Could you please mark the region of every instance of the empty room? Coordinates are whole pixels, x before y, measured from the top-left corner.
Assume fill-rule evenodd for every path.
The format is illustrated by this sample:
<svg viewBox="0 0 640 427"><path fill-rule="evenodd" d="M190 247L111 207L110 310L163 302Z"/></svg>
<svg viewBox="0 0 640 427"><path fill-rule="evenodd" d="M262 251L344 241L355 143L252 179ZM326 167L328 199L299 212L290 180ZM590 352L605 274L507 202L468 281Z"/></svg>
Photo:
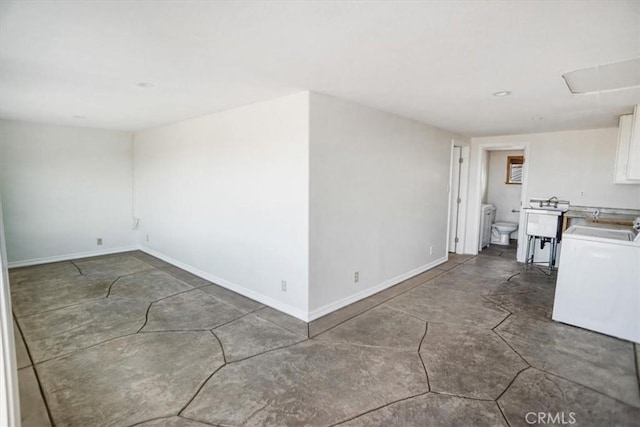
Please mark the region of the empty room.
<svg viewBox="0 0 640 427"><path fill-rule="evenodd" d="M191 427L220 426L637 426L640 419L640 2L634 1L56 1L0 0L0 427L98 426Z"/></svg>

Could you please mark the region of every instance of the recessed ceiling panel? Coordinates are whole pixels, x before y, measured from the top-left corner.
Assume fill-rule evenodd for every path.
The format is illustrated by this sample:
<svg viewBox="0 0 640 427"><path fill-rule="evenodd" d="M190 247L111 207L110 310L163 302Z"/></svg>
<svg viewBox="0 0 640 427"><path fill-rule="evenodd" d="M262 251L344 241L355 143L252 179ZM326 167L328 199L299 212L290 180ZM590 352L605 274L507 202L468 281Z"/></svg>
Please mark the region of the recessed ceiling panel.
<svg viewBox="0 0 640 427"><path fill-rule="evenodd" d="M640 58L636 58L629 60L623 61L576 70L565 74L563 76L571 92L575 94L583 94L625 89L640 86Z"/></svg>

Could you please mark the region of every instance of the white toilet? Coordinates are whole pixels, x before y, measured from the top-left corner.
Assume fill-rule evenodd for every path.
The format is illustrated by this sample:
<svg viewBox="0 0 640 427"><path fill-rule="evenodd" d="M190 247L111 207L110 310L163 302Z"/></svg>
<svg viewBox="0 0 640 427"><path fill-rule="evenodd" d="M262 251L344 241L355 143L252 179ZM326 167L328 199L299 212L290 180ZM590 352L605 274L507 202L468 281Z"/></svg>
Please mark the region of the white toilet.
<svg viewBox="0 0 640 427"><path fill-rule="evenodd" d="M491 227L492 232L491 239L491 244L504 245L510 245L510 235L518 229L518 223L497 221L493 223Z"/></svg>

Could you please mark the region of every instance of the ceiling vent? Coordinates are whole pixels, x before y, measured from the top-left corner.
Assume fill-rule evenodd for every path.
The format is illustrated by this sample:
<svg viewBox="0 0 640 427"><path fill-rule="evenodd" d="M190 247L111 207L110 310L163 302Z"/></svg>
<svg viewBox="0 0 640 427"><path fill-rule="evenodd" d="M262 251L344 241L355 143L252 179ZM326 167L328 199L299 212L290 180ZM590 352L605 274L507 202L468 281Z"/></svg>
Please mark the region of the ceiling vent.
<svg viewBox="0 0 640 427"><path fill-rule="evenodd" d="M632 88L640 86L640 58L633 59L576 70L563 74L563 77L572 94L586 94L620 90Z"/></svg>

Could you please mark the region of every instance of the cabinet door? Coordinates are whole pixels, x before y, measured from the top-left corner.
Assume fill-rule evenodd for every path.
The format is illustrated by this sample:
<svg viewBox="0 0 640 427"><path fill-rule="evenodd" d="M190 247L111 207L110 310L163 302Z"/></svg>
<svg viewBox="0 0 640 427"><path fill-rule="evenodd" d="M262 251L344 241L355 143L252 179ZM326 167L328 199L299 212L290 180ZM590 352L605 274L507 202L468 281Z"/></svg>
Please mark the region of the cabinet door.
<svg viewBox="0 0 640 427"><path fill-rule="evenodd" d="M484 215L483 226L482 247L489 246L491 242L492 224L492 218L493 212L489 209Z"/></svg>
<svg viewBox="0 0 640 427"><path fill-rule="evenodd" d="M630 180L628 177L630 158L630 153L632 133L633 115L625 115L620 116L618 142L614 175L614 183L621 184L627 184L640 183L640 180L636 181Z"/></svg>
<svg viewBox="0 0 640 427"><path fill-rule="evenodd" d="M640 109L638 105L634 109L634 120L632 121L627 170L627 179L632 180L640 180L640 115Z"/></svg>

